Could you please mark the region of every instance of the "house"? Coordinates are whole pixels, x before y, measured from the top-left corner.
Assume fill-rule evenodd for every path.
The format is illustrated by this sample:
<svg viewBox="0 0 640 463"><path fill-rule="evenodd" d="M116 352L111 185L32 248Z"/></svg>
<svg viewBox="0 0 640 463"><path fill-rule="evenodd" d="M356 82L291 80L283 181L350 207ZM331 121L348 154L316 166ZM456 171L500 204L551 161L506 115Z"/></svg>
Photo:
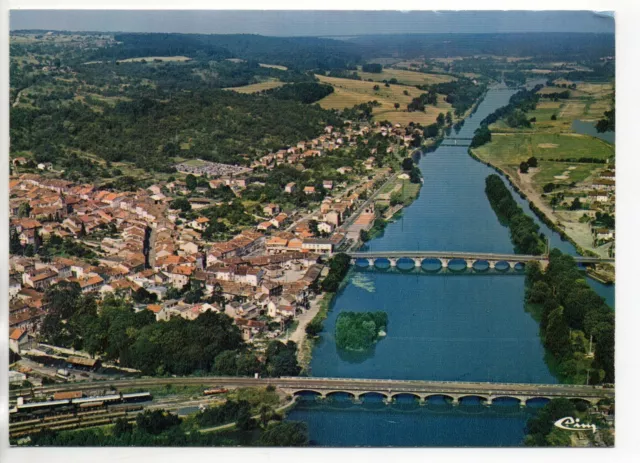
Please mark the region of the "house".
<svg viewBox="0 0 640 463"><path fill-rule="evenodd" d="M263 210L264 214L272 216L278 214L280 211L280 206L276 204L271 203L263 207Z"/></svg>
<svg viewBox="0 0 640 463"><path fill-rule="evenodd" d="M318 230L321 232L329 234L333 232L334 228L335 228L333 224L326 222L320 222L322 223L318 223Z"/></svg>
<svg viewBox="0 0 640 463"><path fill-rule="evenodd" d="M589 199L593 202L599 202L604 203L609 201L609 197L607 192L605 191L597 191L597 190L589 193Z"/></svg>
<svg viewBox="0 0 640 463"><path fill-rule="evenodd" d="M22 347L29 342L27 330L26 328L15 328L11 333L9 337L9 346L10 350L18 354L21 352L21 347Z"/></svg>
<svg viewBox="0 0 640 463"><path fill-rule="evenodd" d="M314 194L316 191L314 186L305 186L303 192L307 195Z"/></svg>
<svg viewBox="0 0 640 463"><path fill-rule="evenodd" d="M312 238L308 238L303 240L302 245L302 249L305 250L316 253L325 254L331 254L333 251L333 243L330 239Z"/></svg>
<svg viewBox="0 0 640 463"><path fill-rule="evenodd" d="M593 230L593 234L595 235L595 239L598 240L609 240L614 239L615 235L615 231L607 228L598 228Z"/></svg>
<svg viewBox="0 0 640 463"><path fill-rule="evenodd" d="M204 231L207 227L209 222L209 219L205 217L198 217L198 218L188 223L190 227L200 231Z"/></svg>
<svg viewBox="0 0 640 463"><path fill-rule="evenodd" d="M323 183L323 188L327 189L328 190L332 190L334 186L333 183L333 181L329 180L324 180Z"/></svg>
<svg viewBox="0 0 640 463"><path fill-rule="evenodd" d="M241 331L243 339L247 341L251 339L256 335L261 333L265 330L267 326L265 322L260 321L256 320L249 320L241 318L236 318L235 323Z"/></svg>
<svg viewBox="0 0 640 463"><path fill-rule="evenodd" d="M28 285L34 288L41 290L45 289L52 284L57 280L58 276L57 272L50 270L46 270L42 272L32 275L28 273L23 273L23 282Z"/></svg>
<svg viewBox="0 0 640 463"><path fill-rule="evenodd" d="M274 218L269 221L275 226L273 227L280 228L284 222L285 222L288 217L288 215L284 213L280 213Z"/></svg>
<svg viewBox="0 0 640 463"><path fill-rule="evenodd" d="M274 224L270 221L264 221L257 225L257 230L266 231L272 228L274 228Z"/></svg>
<svg viewBox="0 0 640 463"><path fill-rule="evenodd" d="M291 182L287 184L286 184L284 188L285 193L294 193L296 188L296 184L295 182Z"/></svg>

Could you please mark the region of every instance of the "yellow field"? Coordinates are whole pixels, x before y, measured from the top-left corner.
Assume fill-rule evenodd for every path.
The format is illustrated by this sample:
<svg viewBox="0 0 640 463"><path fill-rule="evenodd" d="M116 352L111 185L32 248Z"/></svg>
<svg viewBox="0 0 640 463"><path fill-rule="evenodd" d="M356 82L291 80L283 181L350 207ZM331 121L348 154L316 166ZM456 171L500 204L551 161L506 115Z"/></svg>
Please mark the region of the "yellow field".
<svg viewBox="0 0 640 463"><path fill-rule="evenodd" d="M248 94L251 93L256 93L261 91L279 87L285 84L278 81L267 81L245 86L229 88L225 88L225 90L230 90L235 92Z"/></svg>
<svg viewBox="0 0 640 463"><path fill-rule="evenodd" d="M384 80L388 81L393 78L397 78L398 82L407 85L427 85L452 81L452 80L456 79L452 76L436 74L428 74L419 72L395 69L383 69L381 73L370 73L358 71L358 74L365 80L372 79L373 81L380 82Z"/></svg>
<svg viewBox="0 0 640 463"><path fill-rule="evenodd" d="M286 71L288 68L284 66L279 65L275 65L269 64L259 63L259 66L267 68L272 68L281 70Z"/></svg>
<svg viewBox="0 0 640 463"><path fill-rule="evenodd" d="M398 85L391 85L387 88L383 84L317 75L321 82L334 86L334 92L318 102L324 109L341 109L350 108L356 105L375 100L382 105L373 109L374 120L388 120L393 123L397 123L405 125L411 122L427 125L434 122L440 112L445 113L451 110L451 105L445 102L443 95L439 95L437 107L427 106L426 112L406 112L407 103L424 92L416 88ZM400 104L398 111L393 107L396 102ZM372 86L379 85L379 90L375 91ZM409 95L404 95L405 89Z"/></svg>

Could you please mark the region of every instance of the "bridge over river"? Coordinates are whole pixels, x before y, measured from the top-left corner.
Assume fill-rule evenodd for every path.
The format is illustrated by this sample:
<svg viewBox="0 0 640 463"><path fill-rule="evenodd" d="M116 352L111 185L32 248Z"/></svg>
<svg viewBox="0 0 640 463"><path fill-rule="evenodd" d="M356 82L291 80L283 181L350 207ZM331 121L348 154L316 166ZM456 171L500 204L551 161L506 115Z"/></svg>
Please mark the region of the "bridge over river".
<svg viewBox="0 0 640 463"><path fill-rule="evenodd" d="M157 387L169 384L174 385L189 385L239 387L264 387L272 385L294 396L309 393L325 398L338 393L347 393L356 401L367 395L375 395L383 397L386 403L391 403L398 395L412 395L422 403L428 402L430 397L442 397L456 404L468 398L476 398L488 405L497 399L515 399L522 405L526 405L529 400L563 398L585 401L595 405L602 399L614 399L614 390L597 386L548 384L469 382L373 379L347 378L291 377L269 378L229 377L189 377L151 378L147 377L109 381L91 381L56 385L10 391L10 396L13 402L19 396L50 395L56 392L69 391L86 391L90 396L90 391L109 389Z"/></svg>
<svg viewBox="0 0 640 463"><path fill-rule="evenodd" d="M420 267L427 260L438 260L443 268L447 268L452 261L464 262L467 268L474 268L480 263L484 263L490 268L508 268L534 261L540 262L544 268L548 263L548 255L540 255L503 254L495 253L461 252L446 251L381 251L377 252L348 252L352 264L356 264L358 260L366 260L369 266L374 266L377 260L386 260L392 267L396 266L401 259L412 261L415 267ZM615 263L615 258L603 258L579 256L574 256L575 261L580 264L591 265L601 263Z"/></svg>

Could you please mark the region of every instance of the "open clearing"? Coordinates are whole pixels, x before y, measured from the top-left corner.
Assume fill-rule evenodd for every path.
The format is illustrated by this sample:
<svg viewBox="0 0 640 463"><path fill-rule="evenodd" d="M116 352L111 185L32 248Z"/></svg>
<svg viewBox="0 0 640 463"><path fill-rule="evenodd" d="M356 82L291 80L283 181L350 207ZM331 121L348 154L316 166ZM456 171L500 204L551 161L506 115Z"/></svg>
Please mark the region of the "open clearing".
<svg viewBox="0 0 640 463"><path fill-rule="evenodd" d="M376 82L388 81L394 77L399 83L412 86L419 85L427 85L448 82L456 79L453 76L437 74L430 74L414 71L395 69L383 69L381 73L373 73L363 72L359 70L358 73L364 80L370 79Z"/></svg>
<svg viewBox="0 0 640 463"><path fill-rule="evenodd" d="M288 69L286 66L279 65L275 65L269 64L259 63L259 66L266 68L272 68L285 71Z"/></svg>
<svg viewBox="0 0 640 463"><path fill-rule="evenodd" d="M237 87L225 88L225 90L229 90L237 92L246 94L255 93L265 90L276 88L284 85L284 83L277 81L267 81L245 86Z"/></svg>
<svg viewBox="0 0 640 463"><path fill-rule="evenodd" d="M178 62L183 62L191 60L191 58L184 56L152 56L148 57L131 58L122 60L118 60L118 62L126 63L129 62L138 62L147 61L147 62L156 60ZM85 63L88 64L90 63Z"/></svg>
<svg viewBox="0 0 640 463"><path fill-rule="evenodd" d="M451 105L445 102L443 95L439 95L437 107L427 105L426 112L408 112L406 108L413 98L424 92L416 88L398 85L391 85L387 87L383 84L375 84L371 82L317 75L321 82L334 86L334 92L318 102L324 109L341 109L350 108L356 105L375 100L382 105L373 109L374 120L388 120L393 123L406 125L411 122L427 125L434 122L440 112L445 113L451 110ZM400 103L400 108L396 111L394 103ZM380 90L373 90L374 85L378 85ZM405 90L409 95L404 95Z"/></svg>

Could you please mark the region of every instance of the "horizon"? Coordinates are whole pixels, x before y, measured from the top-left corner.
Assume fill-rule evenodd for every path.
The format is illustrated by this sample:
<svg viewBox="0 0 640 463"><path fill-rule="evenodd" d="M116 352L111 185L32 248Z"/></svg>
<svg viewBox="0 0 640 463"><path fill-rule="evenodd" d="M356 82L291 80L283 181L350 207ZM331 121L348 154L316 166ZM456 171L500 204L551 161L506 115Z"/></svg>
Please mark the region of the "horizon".
<svg viewBox="0 0 640 463"><path fill-rule="evenodd" d="M214 35L246 34L279 37L349 37L391 35L448 35L558 33L579 34L615 34L615 21L613 13L586 11L354 11L242 10L231 11L227 10L10 10L10 32L41 30L63 32L130 33L184 33Z"/></svg>

